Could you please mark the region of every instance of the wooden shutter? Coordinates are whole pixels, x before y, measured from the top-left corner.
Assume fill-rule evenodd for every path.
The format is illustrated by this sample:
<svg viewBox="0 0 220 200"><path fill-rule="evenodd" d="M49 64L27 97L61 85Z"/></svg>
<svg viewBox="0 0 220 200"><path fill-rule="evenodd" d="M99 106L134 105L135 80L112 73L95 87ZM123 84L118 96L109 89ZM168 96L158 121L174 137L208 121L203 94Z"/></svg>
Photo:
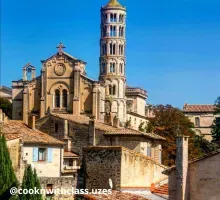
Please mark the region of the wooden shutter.
<svg viewBox="0 0 220 200"><path fill-rule="evenodd" d="M53 149L52 148L48 148L47 159L49 163L52 163L52 155Z"/></svg>
<svg viewBox="0 0 220 200"><path fill-rule="evenodd" d="M36 148L33 148L33 162L37 162L38 160L38 148L34 147Z"/></svg>

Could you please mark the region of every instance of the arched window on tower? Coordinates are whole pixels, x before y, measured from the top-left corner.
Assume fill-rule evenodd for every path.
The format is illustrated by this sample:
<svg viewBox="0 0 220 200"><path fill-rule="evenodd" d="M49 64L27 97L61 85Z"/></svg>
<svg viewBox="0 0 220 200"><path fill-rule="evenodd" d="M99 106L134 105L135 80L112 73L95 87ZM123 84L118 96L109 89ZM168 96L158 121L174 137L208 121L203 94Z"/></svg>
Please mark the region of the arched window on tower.
<svg viewBox="0 0 220 200"><path fill-rule="evenodd" d="M110 47L110 55L115 55L116 51L116 44L112 44L111 42Z"/></svg>
<svg viewBox="0 0 220 200"><path fill-rule="evenodd" d="M116 26L110 26L110 35L111 37L115 37L116 35Z"/></svg>
<svg viewBox="0 0 220 200"><path fill-rule="evenodd" d="M109 94L112 95L116 95L116 85L111 86L113 85L109 85Z"/></svg>
<svg viewBox="0 0 220 200"><path fill-rule="evenodd" d="M109 95L112 95L112 85L109 85Z"/></svg>
<svg viewBox="0 0 220 200"><path fill-rule="evenodd" d="M108 16L109 15L105 14L105 22L108 22Z"/></svg>
<svg viewBox="0 0 220 200"><path fill-rule="evenodd" d="M114 14L112 12L110 15L110 22L114 22Z"/></svg>
<svg viewBox="0 0 220 200"><path fill-rule="evenodd" d="M115 73L115 63L112 63L111 61L110 66L110 73Z"/></svg>
<svg viewBox="0 0 220 200"><path fill-rule="evenodd" d="M113 85L113 93L112 91L113 95L116 95L116 85Z"/></svg>
<svg viewBox="0 0 220 200"><path fill-rule="evenodd" d="M123 74L123 64L121 62L120 67L120 73Z"/></svg>
<svg viewBox="0 0 220 200"><path fill-rule="evenodd" d="M122 27L121 30L121 37L125 36L124 35L124 27Z"/></svg>
<svg viewBox="0 0 220 200"><path fill-rule="evenodd" d="M116 44L113 44L113 55L117 54L116 53Z"/></svg>
<svg viewBox="0 0 220 200"><path fill-rule="evenodd" d="M65 89L62 91L63 93L62 105L63 103L62 107L64 108L67 108L67 90Z"/></svg>
<svg viewBox="0 0 220 200"><path fill-rule="evenodd" d="M107 53L107 48L106 44L103 44L102 47L102 55L106 55Z"/></svg>
<svg viewBox="0 0 220 200"><path fill-rule="evenodd" d="M106 73L106 63L102 63L101 69L101 73L104 74Z"/></svg>
<svg viewBox="0 0 220 200"><path fill-rule="evenodd" d="M121 13L119 17L119 22L122 23L124 22L124 17Z"/></svg>
<svg viewBox="0 0 220 200"><path fill-rule="evenodd" d="M103 37L106 37L107 35L107 27L105 25L103 28Z"/></svg>
<svg viewBox="0 0 220 200"><path fill-rule="evenodd" d="M117 22L117 14L114 14L114 22Z"/></svg>
<svg viewBox="0 0 220 200"><path fill-rule="evenodd" d="M195 127L200 127L200 119L201 118L197 117L195 119Z"/></svg>
<svg viewBox="0 0 220 200"><path fill-rule="evenodd" d="M60 92L57 88L55 91L55 107L58 108L60 107Z"/></svg>

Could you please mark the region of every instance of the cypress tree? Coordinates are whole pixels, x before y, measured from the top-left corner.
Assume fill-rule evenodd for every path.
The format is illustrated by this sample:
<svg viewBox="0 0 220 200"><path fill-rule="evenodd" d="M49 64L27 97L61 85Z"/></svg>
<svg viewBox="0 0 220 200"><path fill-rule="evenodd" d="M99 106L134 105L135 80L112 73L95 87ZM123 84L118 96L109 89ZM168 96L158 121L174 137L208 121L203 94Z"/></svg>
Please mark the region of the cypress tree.
<svg viewBox="0 0 220 200"><path fill-rule="evenodd" d="M41 187L39 179L36 172L36 169L34 169L34 177L35 185L36 189L41 189ZM36 200L43 200L42 197L42 195L40 194L36 194Z"/></svg>
<svg viewBox="0 0 220 200"><path fill-rule="evenodd" d="M8 200L9 199L17 199L17 197L10 194L10 188L14 187L18 187L18 182L16 178L16 176L13 169L12 162L10 158L10 155L7 146L5 136L0 133L0 199Z"/></svg>
<svg viewBox="0 0 220 200"><path fill-rule="evenodd" d="M40 189L40 183L36 173L36 170L33 171L31 165L28 165L25 170L22 183L22 190L27 189L29 191L31 189ZM21 194L19 197L20 200L42 200L42 195L40 194L32 194L29 193L25 194Z"/></svg>

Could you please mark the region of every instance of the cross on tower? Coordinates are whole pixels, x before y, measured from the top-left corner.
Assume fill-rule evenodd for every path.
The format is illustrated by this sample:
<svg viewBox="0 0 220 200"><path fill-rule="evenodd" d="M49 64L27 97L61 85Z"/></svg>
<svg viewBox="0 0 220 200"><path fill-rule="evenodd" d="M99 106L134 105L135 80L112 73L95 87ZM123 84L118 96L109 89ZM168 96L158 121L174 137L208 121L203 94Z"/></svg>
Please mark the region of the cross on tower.
<svg viewBox="0 0 220 200"><path fill-rule="evenodd" d="M64 47L65 48L66 48L61 41L58 46L55 48L57 48L60 55L62 55Z"/></svg>

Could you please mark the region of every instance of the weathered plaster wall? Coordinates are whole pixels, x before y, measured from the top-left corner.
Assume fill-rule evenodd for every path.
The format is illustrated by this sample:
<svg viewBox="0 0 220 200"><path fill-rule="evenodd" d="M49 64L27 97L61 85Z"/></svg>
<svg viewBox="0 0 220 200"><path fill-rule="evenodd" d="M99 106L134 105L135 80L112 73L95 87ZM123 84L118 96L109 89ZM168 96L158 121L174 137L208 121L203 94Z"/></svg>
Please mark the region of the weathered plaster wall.
<svg viewBox="0 0 220 200"><path fill-rule="evenodd" d="M160 182L158 181L163 180L168 177L161 173L165 168L165 167L143 155L137 153L131 150L121 147L89 147L84 149L84 159L86 178L86 186L88 189L97 188L109 189L109 179L112 179L114 188L143 188L150 187L151 183Z"/></svg>
<svg viewBox="0 0 220 200"><path fill-rule="evenodd" d="M62 164L61 160L63 151L62 149L58 147L48 146L37 146L35 147L42 148L52 148L52 162L44 161L33 162L33 146L29 146L25 145L23 148L23 154L28 165L29 164L33 164L36 169L37 173L39 177L60 177L61 170L62 166Z"/></svg>
<svg viewBox="0 0 220 200"><path fill-rule="evenodd" d="M215 200L220 199L220 153L210 157L190 164L189 171L190 192L190 199L193 200Z"/></svg>

